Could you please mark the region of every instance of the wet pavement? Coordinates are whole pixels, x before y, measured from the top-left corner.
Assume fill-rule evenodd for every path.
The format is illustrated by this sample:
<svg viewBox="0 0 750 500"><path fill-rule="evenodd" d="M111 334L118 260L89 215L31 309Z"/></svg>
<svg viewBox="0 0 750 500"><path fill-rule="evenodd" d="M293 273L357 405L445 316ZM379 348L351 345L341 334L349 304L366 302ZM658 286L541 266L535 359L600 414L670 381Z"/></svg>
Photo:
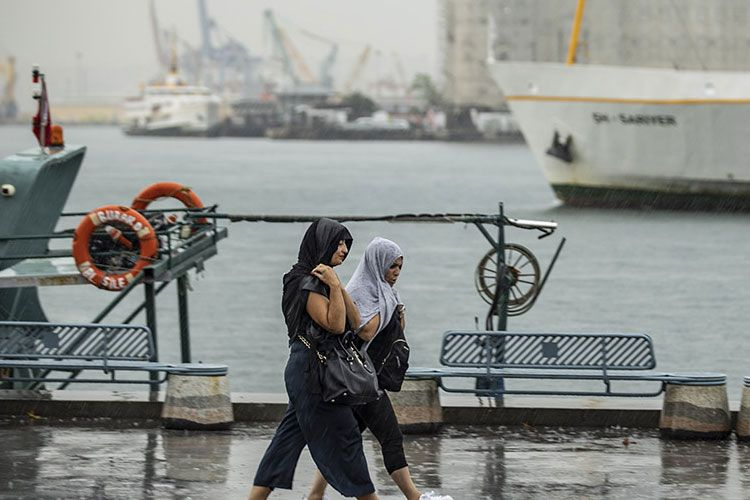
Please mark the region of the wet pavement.
<svg viewBox="0 0 750 500"><path fill-rule="evenodd" d="M660 439L657 431L620 428L597 429L484 426L445 426L437 435L406 435L405 450L415 482L423 491L432 490L451 495L456 499L607 498L750 498L750 446L729 439L721 442L668 441ZM238 424L229 432L183 432L160 429L157 421L68 421L52 422L46 419L27 418L0 420L3 465L0 469L0 499L111 498L246 499L256 467L274 431L274 424ZM402 498L385 471L377 442L366 432L365 449L372 476L381 498ZM309 487L314 467L306 449L299 462L293 491L277 490L271 498L299 500ZM330 499L343 498L331 490Z"/></svg>

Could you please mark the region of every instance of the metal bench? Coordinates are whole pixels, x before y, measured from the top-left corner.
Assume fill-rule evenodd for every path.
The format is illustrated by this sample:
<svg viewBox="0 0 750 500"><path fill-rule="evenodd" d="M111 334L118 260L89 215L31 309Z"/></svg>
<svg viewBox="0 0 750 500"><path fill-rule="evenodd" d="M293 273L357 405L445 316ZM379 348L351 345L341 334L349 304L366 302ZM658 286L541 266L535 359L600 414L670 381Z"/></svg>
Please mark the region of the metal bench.
<svg viewBox="0 0 750 500"><path fill-rule="evenodd" d="M407 370L407 379L437 379L439 386L446 392L475 394L479 396L499 396L505 394L586 396L630 396L635 397L656 396L664 392L667 384L716 386L726 384L726 375L717 373L660 373L649 371L655 368L656 362L652 341L648 335L619 333L604 334L552 333L522 333L491 331L448 331L443 336L440 359L442 369L414 368ZM603 390L580 390L568 387L559 388L521 389L506 388L504 382L509 379L536 379L550 381L580 381L601 381L604 385ZM657 389L645 392L612 390L612 382L658 383ZM489 388L464 388L446 384L446 380L465 379L484 380Z"/></svg>
<svg viewBox="0 0 750 500"><path fill-rule="evenodd" d="M0 321L0 382L53 382L66 385L72 382L99 383L141 383L152 384L164 382L169 374L211 376L226 376L228 369L226 365L191 363L168 364L157 361L155 344L150 330L146 326L89 324L56 324L41 322L22 322ZM117 372L135 372L153 373L148 380L117 378ZM107 374L109 378L77 378L79 372L99 370ZM51 376L51 372L69 372L67 377Z"/></svg>

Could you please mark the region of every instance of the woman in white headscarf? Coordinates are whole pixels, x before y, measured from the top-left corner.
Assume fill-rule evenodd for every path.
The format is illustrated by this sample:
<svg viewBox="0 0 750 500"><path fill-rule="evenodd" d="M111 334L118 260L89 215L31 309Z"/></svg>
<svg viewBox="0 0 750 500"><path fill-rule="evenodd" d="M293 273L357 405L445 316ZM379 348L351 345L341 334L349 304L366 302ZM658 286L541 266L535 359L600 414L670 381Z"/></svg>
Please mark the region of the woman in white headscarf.
<svg viewBox="0 0 750 500"><path fill-rule="evenodd" d="M380 389L399 391L408 365L409 349L404 337L405 320L404 309L397 292L393 287L398 279L403 265L403 253L397 244L385 238L377 237L369 243L358 266L346 287L347 292L359 310L361 320L358 334L362 341L368 343L367 350L377 371ZM370 403L353 407L361 431L368 427L381 444L384 463L389 474L408 500L453 500L448 496L440 496L430 492L422 495L413 483L404 453L403 438L389 397L384 390L382 398ZM325 498L326 480L318 471L307 499L314 500Z"/></svg>

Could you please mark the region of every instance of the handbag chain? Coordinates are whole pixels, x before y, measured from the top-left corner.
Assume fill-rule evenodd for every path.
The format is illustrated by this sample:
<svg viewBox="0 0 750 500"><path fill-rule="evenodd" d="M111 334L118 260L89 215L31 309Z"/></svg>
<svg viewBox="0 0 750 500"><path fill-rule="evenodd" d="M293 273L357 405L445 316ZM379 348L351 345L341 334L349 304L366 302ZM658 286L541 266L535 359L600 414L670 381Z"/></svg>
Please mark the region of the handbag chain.
<svg viewBox="0 0 750 500"><path fill-rule="evenodd" d="M301 341L308 349L312 349L311 345L307 339L301 335L297 334L298 337ZM315 351L317 355L320 362L324 364L327 360L325 356L323 355L316 349Z"/></svg>

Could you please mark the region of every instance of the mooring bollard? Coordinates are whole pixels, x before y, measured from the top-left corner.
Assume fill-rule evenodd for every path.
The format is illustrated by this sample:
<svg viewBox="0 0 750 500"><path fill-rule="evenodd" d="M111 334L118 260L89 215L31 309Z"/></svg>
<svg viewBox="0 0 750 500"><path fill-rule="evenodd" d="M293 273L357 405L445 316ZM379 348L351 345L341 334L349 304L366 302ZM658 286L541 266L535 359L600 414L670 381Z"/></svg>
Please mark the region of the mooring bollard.
<svg viewBox="0 0 750 500"><path fill-rule="evenodd" d="M164 427L171 429L202 430L224 430L230 427L234 419L229 390L228 376L184 375L170 374L168 378L167 392L161 415Z"/></svg>
<svg viewBox="0 0 750 500"><path fill-rule="evenodd" d="M742 392L740 410L738 414L736 426L736 436L739 441L746 441L750 440L750 377L746 375L743 379L743 388Z"/></svg>
<svg viewBox="0 0 750 500"><path fill-rule="evenodd" d="M400 392L388 392L391 400L402 432L407 433L434 433L442 426L443 418L438 389L438 385L436 379L426 379L412 380L408 379L404 381Z"/></svg>
<svg viewBox="0 0 750 500"><path fill-rule="evenodd" d="M729 410L726 386L726 376L722 374L698 373L682 376L678 376L667 382L663 406L660 419L660 430L663 437L682 439L725 439L731 432L731 415Z"/></svg>

